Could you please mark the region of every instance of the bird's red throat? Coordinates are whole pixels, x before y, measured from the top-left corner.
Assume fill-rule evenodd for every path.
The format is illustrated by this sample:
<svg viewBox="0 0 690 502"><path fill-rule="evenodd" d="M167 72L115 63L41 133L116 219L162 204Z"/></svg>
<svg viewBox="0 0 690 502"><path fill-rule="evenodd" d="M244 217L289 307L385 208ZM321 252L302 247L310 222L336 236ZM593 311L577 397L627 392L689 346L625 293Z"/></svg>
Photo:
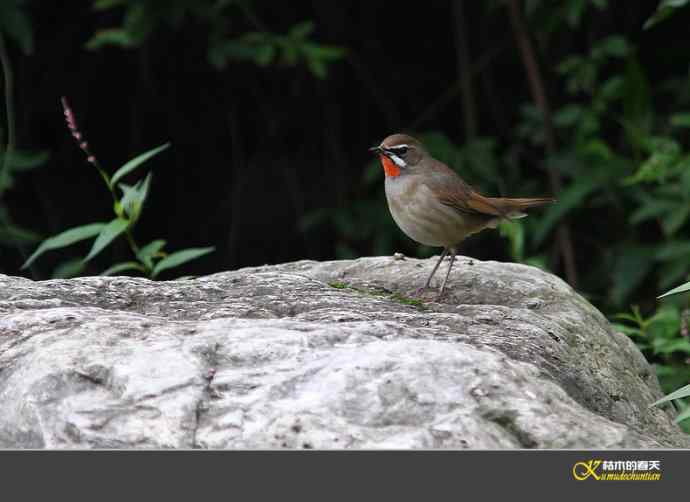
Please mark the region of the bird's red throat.
<svg viewBox="0 0 690 502"><path fill-rule="evenodd" d="M384 170L387 177L388 176L395 177L400 175L400 168L388 157L384 155L380 155L380 159Z"/></svg>

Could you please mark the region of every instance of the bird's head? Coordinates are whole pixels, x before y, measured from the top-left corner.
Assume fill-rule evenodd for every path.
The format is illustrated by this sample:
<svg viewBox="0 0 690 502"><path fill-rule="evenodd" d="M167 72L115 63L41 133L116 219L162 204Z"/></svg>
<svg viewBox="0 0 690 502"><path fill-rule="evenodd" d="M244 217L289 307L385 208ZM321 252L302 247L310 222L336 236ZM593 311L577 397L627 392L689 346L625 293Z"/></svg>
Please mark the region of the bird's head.
<svg viewBox="0 0 690 502"><path fill-rule="evenodd" d="M369 149L378 154L382 163L386 175L394 177L405 173L407 169L417 166L427 154L420 142L411 136L404 134L393 134L384 139L378 146Z"/></svg>

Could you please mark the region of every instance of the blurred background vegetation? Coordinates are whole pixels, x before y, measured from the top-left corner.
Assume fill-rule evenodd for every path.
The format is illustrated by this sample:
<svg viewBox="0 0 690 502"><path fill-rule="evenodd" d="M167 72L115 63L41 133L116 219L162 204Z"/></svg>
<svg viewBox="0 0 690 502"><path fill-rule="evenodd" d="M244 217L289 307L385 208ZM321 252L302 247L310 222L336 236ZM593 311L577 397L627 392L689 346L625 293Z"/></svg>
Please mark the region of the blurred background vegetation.
<svg viewBox="0 0 690 502"><path fill-rule="evenodd" d="M438 251L417 246L396 228L385 205L382 171L366 150L394 131L410 131L479 190L491 195L534 196L554 194L560 202L543 212L465 241L461 253L483 259L511 260L536 265L564 277L632 338L656 367L666 392L689 382L688 294L657 301L658 294L687 281L690 270L690 4L690 0L545 0L439 1L409 5L373 0L366 2L282 2L254 0L103 0L70 2L0 0L0 58L2 62L0 140L0 272L40 279L102 273L138 251L123 239L111 239L86 263L81 259L90 249L86 241L48 252L20 273L20 268L43 240L72 227L112 219L113 200L65 125L59 97L67 96L92 151L108 174L151 147L169 142L172 146L146 163L155 172L140 195L136 236L154 248L125 273L153 272L155 255L164 237L172 247L213 246L215 251L183 266L185 273L203 274L247 266L309 258L322 260L399 252L426 257ZM160 270L162 279L180 276L179 271ZM125 194L143 185L120 186Z"/></svg>

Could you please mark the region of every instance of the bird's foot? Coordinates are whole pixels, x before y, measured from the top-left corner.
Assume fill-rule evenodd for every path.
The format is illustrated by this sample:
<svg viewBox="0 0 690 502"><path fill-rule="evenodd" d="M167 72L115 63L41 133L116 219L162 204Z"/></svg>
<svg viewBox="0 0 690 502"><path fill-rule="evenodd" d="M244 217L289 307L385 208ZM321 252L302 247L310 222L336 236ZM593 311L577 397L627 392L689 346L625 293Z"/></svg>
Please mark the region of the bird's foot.
<svg viewBox="0 0 690 502"><path fill-rule="evenodd" d="M440 301L443 297L447 295L448 291L446 288L446 287L445 283L440 289L436 297L436 301Z"/></svg>
<svg viewBox="0 0 690 502"><path fill-rule="evenodd" d="M421 287L414 291L413 295L412 296L416 297L420 297L429 289L428 286L423 286L425 287Z"/></svg>
<svg viewBox="0 0 690 502"><path fill-rule="evenodd" d="M421 298L427 293L431 293L434 288L426 287L421 287L414 291L411 296L417 298ZM439 301L443 298L446 293L446 290L440 290L436 296L432 297L434 301ZM431 299L431 298L427 298L427 300Z"/></svg>

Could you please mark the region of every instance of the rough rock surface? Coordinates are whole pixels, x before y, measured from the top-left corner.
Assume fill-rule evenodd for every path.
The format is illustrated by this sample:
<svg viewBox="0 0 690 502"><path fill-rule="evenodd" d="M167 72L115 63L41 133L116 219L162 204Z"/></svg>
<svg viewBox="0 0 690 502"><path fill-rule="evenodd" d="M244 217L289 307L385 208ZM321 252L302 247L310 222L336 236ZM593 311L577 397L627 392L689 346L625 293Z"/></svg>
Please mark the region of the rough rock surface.
<svg viewBox="0 0 690 502"><path fill-rule="evenodd" d="M39 282L0 275L0 447L31 448L603 448L689 447L688 437L674 424L672 410L647 407L661 394L654 372L628 338L615 332L599 312L557 277L526 266L460 258L444 298L436 303L433 292L423 296L421 305L408 300L430 271L435 261L378 257L348 261L320 262L306 261L227 272L191 280L156 282L130 277L97 277Z"/></svg>

